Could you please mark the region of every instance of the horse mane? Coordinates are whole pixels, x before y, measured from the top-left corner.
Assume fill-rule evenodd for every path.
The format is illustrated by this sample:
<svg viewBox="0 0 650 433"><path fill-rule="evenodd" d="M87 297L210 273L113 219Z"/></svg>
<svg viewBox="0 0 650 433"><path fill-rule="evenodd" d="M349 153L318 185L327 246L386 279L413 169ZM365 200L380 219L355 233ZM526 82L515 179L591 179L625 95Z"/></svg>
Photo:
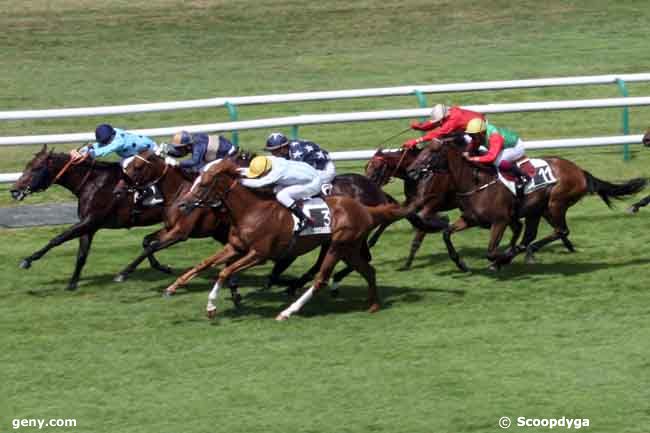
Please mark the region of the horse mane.
<svg viewBox="0 0 650 433"><path fill-rule="evenodd" d="M121 170L120 164L117 162L113 162L93 160L85 160L76 165L78 166L90 168L91 166L95 169L106 170L113 170L117 169ZM69 154L60 152L51 152L48 157L56 162L64 164L68 162L70 158Z"/></svg>

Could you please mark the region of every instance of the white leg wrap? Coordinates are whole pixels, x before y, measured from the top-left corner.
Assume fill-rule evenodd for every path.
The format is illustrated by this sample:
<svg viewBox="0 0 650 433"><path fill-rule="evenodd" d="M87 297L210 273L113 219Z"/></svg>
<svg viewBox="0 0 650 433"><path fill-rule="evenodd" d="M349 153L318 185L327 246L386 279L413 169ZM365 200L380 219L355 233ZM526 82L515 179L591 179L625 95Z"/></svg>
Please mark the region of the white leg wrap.
<svg viewBox="0 0 650 433"><path fill-rule="evenodd" d="M216 310L216 306L214 304L216 301L218 297L218 293L220 288L219 281L217 280L208 296L207 312L208 311L212 311Z"/></svg>
<svg viewBox="0 0 650 433"><path fill-rule="evenodd" d="M311 286L302 296L281 313L282 316L289 317L294 313L298 312L308 301L312 298L314 290L314 286Z"/></svg>

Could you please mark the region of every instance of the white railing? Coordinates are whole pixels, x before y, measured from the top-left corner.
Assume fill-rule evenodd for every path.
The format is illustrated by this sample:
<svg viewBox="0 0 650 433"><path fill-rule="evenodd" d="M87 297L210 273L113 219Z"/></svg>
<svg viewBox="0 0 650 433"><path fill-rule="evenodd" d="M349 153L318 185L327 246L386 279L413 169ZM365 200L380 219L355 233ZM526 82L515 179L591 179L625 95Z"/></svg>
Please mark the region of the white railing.
<svg viewBox="0 0 650 433"><path fill-rule="evenodd" d="M216 132L317 124L399 119L425 116L430 113L430 109L402 109L398 110L305 115L245 121L225 122L212 124L190 125L148 129L131 130L136 133L153 137L170 136L182 129L191 132ZM625 98L591 99L586 100L554 101L519 103L509 103L465 106L465 108L487 114L500 113L603 108L642 106L650 106L650 97L629 97ZM94 141L94 132L79 133L0 137L0 146L49 143L47 144Z"/></svg>
<svg viewBox="0 0 650 433"><path fill-rule="evenodd" d="M91 116L99 116L180 110L185 109L224 107L230 104L237 106L246 105L343 99L372 97L407 96L420 92L424 94L431 93L445 93L551 87L582 85L593 85L650 81L650 73L640 73L638 74L627 74L569 77L500 81L492 81L427 85L414 85L395 87L314 92L236 97L221 97L205 99L128 105L58 109L0 111L0 120L17 120Z"/></svg>

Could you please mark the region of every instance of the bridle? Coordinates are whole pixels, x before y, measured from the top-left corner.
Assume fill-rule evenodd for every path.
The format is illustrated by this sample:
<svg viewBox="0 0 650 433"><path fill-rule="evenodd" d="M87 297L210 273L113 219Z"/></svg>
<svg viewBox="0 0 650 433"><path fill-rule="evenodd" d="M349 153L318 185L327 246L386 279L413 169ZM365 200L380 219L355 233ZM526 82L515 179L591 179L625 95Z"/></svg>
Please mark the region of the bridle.
<svg viewBox="0 0 650 433"><path fill-rule="evenodd" d="M224 191L220 193L216 192L217 196L215 200L208 201L206 197L215 187L218 180L218 176L214 175L208 187L204 189L204 190L201 196L196 197L196 200L191 203L192 208L198 207L211 208L219 208L222 206L226 206L225 202L229 194L234 188L237 183L238 185L238 179L235 177L232 181Z"/></svg>

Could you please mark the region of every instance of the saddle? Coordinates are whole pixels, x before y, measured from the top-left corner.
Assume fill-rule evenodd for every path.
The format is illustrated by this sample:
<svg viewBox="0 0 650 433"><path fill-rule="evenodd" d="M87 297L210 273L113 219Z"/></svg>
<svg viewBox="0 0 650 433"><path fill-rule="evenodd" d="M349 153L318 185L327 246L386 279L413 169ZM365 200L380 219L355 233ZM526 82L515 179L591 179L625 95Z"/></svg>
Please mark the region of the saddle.
<svg viewBox="0 0 650 433"><path fill-rule="evenodd" d="M544 159L533 159L524 157L514 162L521 171L527 174L532 179L524 186L524 194L526 195L552 184L556 183L557 179L550 165ZM516 195L516 176L511 172L498 170L498 180L514 195Z"/></svg>
<svg viewBox="0 0 650 433"><path fill-rule="evenodd" d="M313 226L308 226L299 233L299 236L304 236L322 234L331 234L331 216L329 207L320 195L315 197L301 201L300 206L305 214L314 222ZM292 214L294 222L294 231L299 227L299 218Z"/></svg>

